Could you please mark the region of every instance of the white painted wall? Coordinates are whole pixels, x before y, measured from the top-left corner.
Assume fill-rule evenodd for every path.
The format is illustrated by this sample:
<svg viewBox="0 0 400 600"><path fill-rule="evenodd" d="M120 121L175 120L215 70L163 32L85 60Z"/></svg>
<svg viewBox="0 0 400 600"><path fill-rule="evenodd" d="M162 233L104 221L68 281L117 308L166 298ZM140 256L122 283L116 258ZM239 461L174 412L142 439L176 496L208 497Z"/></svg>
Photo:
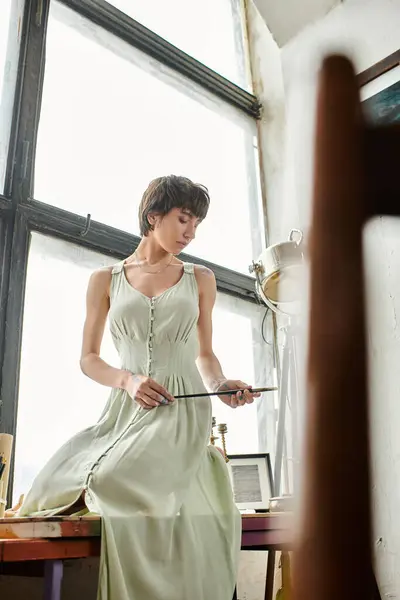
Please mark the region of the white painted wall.
<svg viewBox="0 0 400 600"><path fill-rule="evenodd" d="M368 336L370 353L370 377L373 454L373 499L375 515L375 544L378 578L383 598L400 598L400 368L400 220L384 218L375 221L366 228L365 244L368 315ZM287 135L287 162L285 166L284 214L277 214L283 199L276 196L269 198L270 223L281 230L298 220L298 225L307 232L310 221L313 143L315 108L316 76L323 54L333 51L345 52L352 58L358 73L400 48L400 0L347 0L319 22L306 28L282 50L282 68L285 88ZM373 93L383 82L375 82L362 91L363 98ZM386 76L387 81L400 78L397 71ZM343 500L349 494L353 490L345 490Z"/></svg>
<svg viewBox="0 0 400 600"><path fill-rule="evenodd" d="M400 44L400 0L346 0L319 22L304 29L301 33L282 49L281 54L286 100L288 158L286 166L285 178L287 182L292 178L290 200L295 206L288 213L294 212L299 215L299 223L307 228L310 218L310 200L311 196L313 129L315 109L315 88L317 72L322 58L326 53L338 51L347 53L354 61L357 72L362 71L399 48Z"/></svg>
<svg viewBox="0 0 400 600"><path fill-rule="evenodd" d="M332 8L344 0L287 0L283 1L271 0L255 0L255 4L277 43L280 47L285 44L309 23L315 22L325 16Z"/></svg>
<svg viewBox="0 0 400 600"><path fill-rule="evenodd" d="M248 29L253 88L263 107L261 120L259 122L259 139L261 158L261 168L267 206L267 231L268 243L274 243L280 240L282 235L287 236L287 232L282 230L282 209L281 202L284 179L284 173L285 111L285 99L284 86L281 63L281 52L270 31L253 1L249 0L247 4Z"/></svg>

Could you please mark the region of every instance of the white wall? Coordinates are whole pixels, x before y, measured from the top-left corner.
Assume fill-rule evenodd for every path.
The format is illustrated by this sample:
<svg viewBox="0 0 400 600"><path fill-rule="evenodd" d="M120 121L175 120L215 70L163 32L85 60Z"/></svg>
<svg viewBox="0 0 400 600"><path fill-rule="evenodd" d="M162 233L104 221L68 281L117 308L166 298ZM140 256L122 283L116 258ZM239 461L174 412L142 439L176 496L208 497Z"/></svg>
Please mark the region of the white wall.
<svg viewBox="0 0 400 600"><path fill-rule="evenodd" d="M299 224L307 228L310 220L310 206L312 174L311 169L312 164L311 157L313 142L313 129L315 109L315 86L317 72L322 58L327 52L336 51L345 52L353 59L358 73L400 48L400 0L348 0L333 10L321 21L304 29L299 35L283 48L281 52L287 111L287 136L288 158L285 177L287 181L291 180L290 193L287 202L294 204L288 212L299 216Z"/></svg>
<svg viewBox="0 0 400 600"><path fill-rule="evenodd" d="M400 220L383 218L375 221L366 228L365 244L368 315L368 336L370 352L370 377L373 456L373 497L375 516L375 547L377 563L376 568L383 598L400 598L400 360ZM292 223L297 217L299 226L307 230L310 219L313 142L315 107L316 75L322 56L331 51L343 51L353 58L358 73L400 48L400 0L347 0L318 23L306 28L282 50L282 65L286 96L288 162L285 166L286 193L284 214L278 217L279 226L284 228L283 220ZM362 91L363 97L372 94L381 82L377 82ZM398 72L393 72L386 77L398 80ZM272 207L270 212L274 221L277 208ZM278 206L282 200L276 197L272 200ZM343 498L348 494L353 490L345 490Z"/></svg>
<svg viewBox="0 0 400 600"><path fill-rule="evenodd" d="M277 2L277 0L255 0L255 3L261 15L266 22L274 38L280 47L284 45L309 23L314 22L325 16L335 5L339 4L343 0L300 0L286 0L283 2Z"/></svg>
<svg viewBox="0 0 400 600"><path fill-rule="evenodd" d="M285 99L281 60L281 52L270 31L252 0L248 0L247 5L248 31L253 84L254 90L262 105L262 117L259 123L259 139L262 177L265 191L267 214L267 235L269 244L282 240L282 234L285 239L289 233L283 227L281 199L284 182L284 153L285 131Z"/></svg>

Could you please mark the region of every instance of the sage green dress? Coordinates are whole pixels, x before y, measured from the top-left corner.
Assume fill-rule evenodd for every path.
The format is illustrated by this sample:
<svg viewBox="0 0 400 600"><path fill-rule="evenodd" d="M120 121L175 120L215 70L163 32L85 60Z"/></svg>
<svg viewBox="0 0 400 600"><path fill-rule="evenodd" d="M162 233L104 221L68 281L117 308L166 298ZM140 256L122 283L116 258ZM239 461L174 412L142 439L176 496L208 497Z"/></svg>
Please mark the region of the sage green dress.
<svg viewBox="0 0 400 600"><path fill-rule="evenodd" d="M113 389L98 423L80 432L62 446L37 476L17 516L55 515L74 505L83 494L88 511L102 515L102 546L99 577L98 600L232 600L235 584L241 532L241 519L234 502L228 473L223 457L214 447L208 445L211 422L210 397L176 400L173 404L148 411L140 407L123 390ZM193 265L185 262L182 277L178 283L157 297L149 298L129 285L122 262L113 267L111 285L110 328L123 368L152 377L175 395L203 392L205 388L195 363L198 351L197 324L199 309L198 291Z"/></svg>

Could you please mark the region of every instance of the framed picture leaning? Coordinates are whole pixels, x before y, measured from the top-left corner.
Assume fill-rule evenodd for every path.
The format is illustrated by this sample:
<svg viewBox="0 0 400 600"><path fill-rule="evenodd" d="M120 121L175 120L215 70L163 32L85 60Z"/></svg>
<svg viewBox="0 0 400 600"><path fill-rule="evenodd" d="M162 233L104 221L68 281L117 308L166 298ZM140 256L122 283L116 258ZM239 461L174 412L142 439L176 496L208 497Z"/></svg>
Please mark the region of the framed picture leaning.
<svg viewBox="0 0 400 600"><path fill-rule="evenodd" d="M260 453L258 454L228 455L229 462L227 464L230 476L235 502L239 510L243 511L248 510L254 510L258 512L265 512L269 510L269 501L273 494L273 483L271 463L269 453Z"/></svg>

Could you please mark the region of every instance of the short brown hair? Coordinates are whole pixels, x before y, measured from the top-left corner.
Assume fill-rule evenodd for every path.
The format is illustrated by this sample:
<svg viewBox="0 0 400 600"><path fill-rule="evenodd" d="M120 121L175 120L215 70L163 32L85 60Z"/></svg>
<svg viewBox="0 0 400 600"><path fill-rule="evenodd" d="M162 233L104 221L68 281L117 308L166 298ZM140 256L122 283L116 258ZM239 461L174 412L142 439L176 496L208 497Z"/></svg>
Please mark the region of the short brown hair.
<svg viewBox="0 0 400 600"><path fill-rule="evenodd" d="M145 237L153 228L148 219L148 214L155 213L162 217L169 213L173 208L180 208L189 212L198 219L203 220L206 216L208 211L210 200L208 190L204 185L194 183L188 178L181 176L169 175L152 180L144 193L139 208L139 214L140 234Z"/></svg>

